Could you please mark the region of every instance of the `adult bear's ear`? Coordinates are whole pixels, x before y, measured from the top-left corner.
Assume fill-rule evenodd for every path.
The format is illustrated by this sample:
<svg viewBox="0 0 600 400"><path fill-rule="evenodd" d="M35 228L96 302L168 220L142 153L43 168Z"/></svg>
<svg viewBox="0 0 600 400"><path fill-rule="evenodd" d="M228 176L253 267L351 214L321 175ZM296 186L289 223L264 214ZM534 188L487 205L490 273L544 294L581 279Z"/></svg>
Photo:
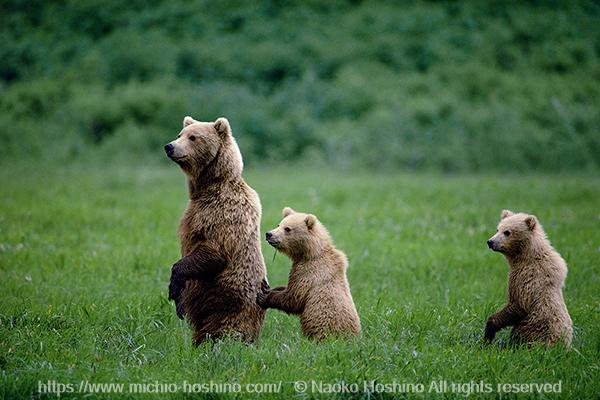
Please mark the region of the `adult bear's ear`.
<svg viewBox="0 0 600 400"><path fill-rule="evenodd" d="M229 122L226 118L222 117L220 117L214 122L214 126L217 132L221 135L226 135L231 133L231 130Z"/></svg>
<svg viewBox="0 0 600 400"><path fill-rule="evenodd" d="M537 219L535 215L529 215L525 218L525 222L529 229L532 230L534 229L537 224Z"/></svg>
<svg viewBox="0 0 600 400"><path fill-rule="evenodd" d="M304 220L309 230L313 228L316 222L316 218L314 215L310 214L308 214L305 218Z"/></svg>
<svg viewBox="0 0 600 400"><path fill-rule="evenodd" d="M295 212L292 208L288 207L285 207L282 211L282 215L284 218L290 215L295 213Z"/></svg>
<svg viewBox="0 0 600 400"><path fill-rule="evenodd" d="M193 118L189 116L185 116L183 120L183 126L184 128L194 123L199 122L193 119Z"/></svg>
<svg viewBox="0 0 600 400"><path fill-rule="evenodd" d="M504 209L501 213L501 218L502 220L509 217L514 215L514 212Z"/></svg>

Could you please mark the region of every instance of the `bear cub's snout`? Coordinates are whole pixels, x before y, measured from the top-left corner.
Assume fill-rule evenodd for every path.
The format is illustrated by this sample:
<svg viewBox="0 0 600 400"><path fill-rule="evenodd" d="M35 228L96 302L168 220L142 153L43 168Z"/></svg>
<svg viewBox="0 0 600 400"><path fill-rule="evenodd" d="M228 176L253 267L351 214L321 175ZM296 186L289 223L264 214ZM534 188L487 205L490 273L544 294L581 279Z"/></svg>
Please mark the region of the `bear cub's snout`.
<svg viewBox="0 0 600 400"><path fill-rule="evenodd" d="M266 240L272 247L278 248L280 242L281 241L277 240L272 231L269 231L265 233Z"/></svg>

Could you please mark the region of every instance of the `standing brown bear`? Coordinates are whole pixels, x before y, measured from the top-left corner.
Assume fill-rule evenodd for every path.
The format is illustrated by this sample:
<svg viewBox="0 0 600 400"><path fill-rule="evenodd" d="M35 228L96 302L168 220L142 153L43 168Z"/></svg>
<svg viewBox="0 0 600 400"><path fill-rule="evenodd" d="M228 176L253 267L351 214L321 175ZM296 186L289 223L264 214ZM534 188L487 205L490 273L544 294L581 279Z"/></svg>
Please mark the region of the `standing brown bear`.
<svg viewBox="0 0 600 400"><path fill-rule="evenodd" d="M179 234L182 258L173 265L169 288L169 299L175 301L177 314L182 320L186 313L195 331L193 340L196 345L209 338L215 339L228 335L236 336L246 342L252 342L258 338L266 312L256 304L256 297L266 276L266 272L260 244L261 205L257 194L242 178L243 161L227 119L221 117L214 122L200 122L185 116L182 130L176 139L165 146L166 155L181 167L187 178L189 193L189 201L179 226Z"/></svg>
<svg viewBox="0 0 600 400"><path fill-rule="evenodd" d="M517 343L543 342L551 344L561 340L569 347L572 339L572 322L564 302L562 291L567 273L566 263L557 251L552 247L541 225L535 216L503 210L496 234L486 242L492 250L502 253L508 261L510 267L508 287L508 303L503 309L489 317L485 330L485 341L492 341L496 332L507 326L513 326L510 339Z"/></svg>
<svg viewBox="0 0 600 400"><path fill-rule="evenodd" d="M265 287L263 292L258 295L257 301L263 308L275 308L291 314L299 314L303 333L310 338L320 340L329 335L340 336L351 336L360 334L360 321L351 295L346 273L348 263L345 254L335 247L326 228L311 214L297 213L287 206L283 211L283 219L277 228L265 234L267 241L278 250L289 256L293 262L287 286L270 289Z"/></svg>

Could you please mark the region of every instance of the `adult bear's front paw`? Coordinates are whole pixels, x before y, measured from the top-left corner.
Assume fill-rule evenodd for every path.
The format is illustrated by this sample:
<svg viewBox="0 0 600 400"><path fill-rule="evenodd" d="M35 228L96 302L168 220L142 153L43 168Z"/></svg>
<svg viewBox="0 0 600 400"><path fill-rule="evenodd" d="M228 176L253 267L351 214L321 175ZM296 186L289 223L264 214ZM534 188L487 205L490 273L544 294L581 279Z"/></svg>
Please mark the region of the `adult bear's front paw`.
<svg viewBox="0 0 600 400"><path fill-rule="evenodd" d="M179 319L184 319L185 314L185 310L183 304L183 300L181 295L185 285L185 281L179 278L177 273L173 272L171 276L169 287L169 300L175 301L176 308L176 312Z"/></svg>
<svg viewBox="0 0 600 400"><path fill-rule="evenodd" d="M183 320L186 314L185 309L183 303L183 301L180 297L179 299L175 301L176 307L176 313L179 319Z"/></svg>
<svg viewBox="0 0 600 400"><path fill-rule="evenodd" d="M488 343L492 342L495 337L497 330L497 328L494 320L493 317L489 317L487 321L484 334L484 340L487 344Z"/></svg>
<svg viewBox="0 0 600 400"><path fill-rule="evenodd" d="M169 290L168 299L175 301L178 311L178 317L180 314L179 309L183 310L181 305L181 294L185 286L185 281L179 273L177 264L175 264L172 269L169 286ZM182 318L182 316L179 317Z"/></svg>
<svg viewBox="0 0 600 400"><path fill-rule="evenodd" d="M183 289L183 281L180 279L174 274L172 274L171 277L169 285L169 290L168 299L177 302L181 295L181 293Z"/></svg>

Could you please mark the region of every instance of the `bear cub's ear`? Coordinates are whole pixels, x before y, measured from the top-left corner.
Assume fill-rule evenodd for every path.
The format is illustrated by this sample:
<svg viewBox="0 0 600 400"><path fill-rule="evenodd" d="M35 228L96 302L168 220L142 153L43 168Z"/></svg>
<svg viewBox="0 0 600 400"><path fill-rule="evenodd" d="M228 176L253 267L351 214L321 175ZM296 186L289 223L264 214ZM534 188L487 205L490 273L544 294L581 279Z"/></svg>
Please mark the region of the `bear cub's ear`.
<svg viewBox="0 0 600 400"><path fill-rule="evenodd" d="M504 209L501 213L501 219L504 219L514 215L514 212Z"/></svg>
<svg viewBox="0 0 600 400"><path fill-rule="evenodd" d="M312 229L314 226L316 222L316 218L314 215L310 214L308 214L305 218L304 220L308 228L308 229Z"/></svg>
<svg viewBox="0 0 600 400"><path fill-rule="evenodd" d="M530 215L525 218L525 222L529 229L532 230L534 229L537 224L537 219L534 215Z"/></svg>
<svg viewBox="0 0 600 400"><path fill-rule="evenodd" d="M229 122L226 118L222 117L220 117L214 123L215 130L221 135L231 134L231 130Z"/></svg>
<svg viewBox="0 0 600 400"><path fill-rule="evenodd" d="M292 208L288 207L285 207L282 211L282 215L284 218L290 215L295 213L295 212Z"/></svg>
<svg viewBox="0 0 600 400"><path fill-rule="evenodd" d="M197 122L199 122L193 119L193 118L189 116L185 116L183 122L183 126L184 128L188 126Z"/></svg>

